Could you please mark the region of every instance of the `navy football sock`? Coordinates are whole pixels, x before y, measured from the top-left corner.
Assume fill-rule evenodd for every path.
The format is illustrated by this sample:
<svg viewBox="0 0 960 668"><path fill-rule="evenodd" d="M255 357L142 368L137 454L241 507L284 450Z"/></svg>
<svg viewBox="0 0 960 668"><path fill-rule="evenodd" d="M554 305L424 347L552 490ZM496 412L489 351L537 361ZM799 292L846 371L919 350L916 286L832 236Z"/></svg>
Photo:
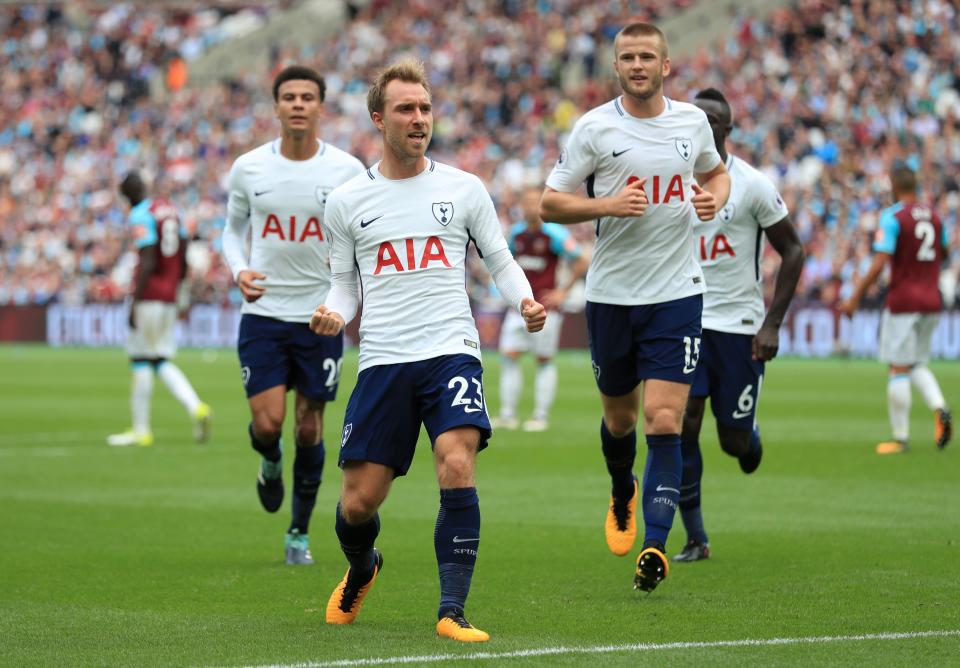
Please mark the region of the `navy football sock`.
<svg viewBox="0 0 960 668"><path fill-rule="evenodd" d="M761 439L759 427L758 425L753 428L750 439L750 443L748 453L756 453L760 449L761 445Z"/></svg>
<svg viewBox="0 0 960 668"><path fill-rule="evenodd" d="M291 525L288 531L298 530L301 535L307 534L312 513L321 481L325 458L325 448L322 439L318 444L310 446L297 446L294 464L294 478Z"/></svg>
<svg viewBox="0 0 960 668"><path fill-rule="evenodd" d="M636 431L618 438L611 434L603 420L601 420L601 440L602 450L612 482L612 495L619 499L630 499L633 495L634 490L633 477L633 467L636 455Z"/></svg>
<svg viewBox="0 0 960 668"><path fill-rule="evenodd" d="M437 519L434 540L440 580L440 602L438 610L438 619L451 612L462 614L470 586L478 551L480 534L480 515L478 495L475 487L440 489L440 508Z"/></svg>
<svg viewBox="0 0 960 668"><path fill-rule="evenodd" d="M248 431L252 447L266 459L271 462L276 463L280 461L282 456L279 438L272 442L266 443L259 441L254 434L252 423L248 424Z"/></svg>
<svg viewBox="0 0 960 668"><path fill-rule="evenodd" d="M699 442L695 440L691 442L681 442L682 464L682 472L679 502L680 512L688 535L688 539L703 543L707 542L701 511L701 483L703 467L703 462Z"/></svg>
<svg viewBox="0 0 960 668"><path fill-rule="evenodd" d="M362 583L368 582L373 575L375 566L374 544L380 530L380 521L378 513L362 524L354 525L348 524L341 514L341 508L338 502L336 510L336 517L335 528L342 550L350 564L351 580Z"/></svg>
<svg viewBox="0 0 960 668"><path fill-rule="evenodd" d="M679 434L646 435L648 449L643 484L643 513L645 525L645 537L644 548L653 546L663 551L672 525L680 494L679 490L683 466Z"/></svg>

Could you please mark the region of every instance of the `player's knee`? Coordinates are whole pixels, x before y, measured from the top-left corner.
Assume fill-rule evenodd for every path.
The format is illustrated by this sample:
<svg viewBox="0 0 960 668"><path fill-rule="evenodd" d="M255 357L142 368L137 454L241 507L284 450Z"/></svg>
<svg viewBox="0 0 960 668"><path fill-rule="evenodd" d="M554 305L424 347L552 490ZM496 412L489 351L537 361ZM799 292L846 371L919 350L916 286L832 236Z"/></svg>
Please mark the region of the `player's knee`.
<svg viewBox="0 0 960 668"><path fill-rule="evenodd" d="M253 428L254 434L260 442L274 442L282 436L282 418L278 418L267 413L262 413L255 416L253 420Z"/></svg>
<svg viewBox="0 0 960 668"><path fill-rule="evenodd" d="M442 482L443 486L452 488L470 486L474 473L474 455L466 448L460 448L448 452L438 459L438 476Z"/></svg>
<svg viewBox="0 0 960 668"><path fill-rule="evenodd" d="M636 428L638 416L637 411L626 410L609 413L604 416L604 421L608 430L613 437L619 438L633 432Z"/></svg>
<svg viewBox="0 0 960 668"><path fill-rule="evenodd" d="M704 408L702 402L689 401L683 415L681 435L683 441L693 441L698 439L702 426Z"/></svg>
<svg viewBox="0 0 960 668"><path fill-rule="evenodd" d="M378 496L360 489L356 489L349 492L345 492L340 501L340 513L348 524L360 524L369 520L378 511Z"/></svg>
<svg viewBox="0 0 960 668"><path fill-rule="evenodd" d="M661 407L649 411L645 416L645 425L646 433L655 434L664 434L679 433L681 429L681 416L678 410L668 407Z"/></svg>
<svg viewBox="0 0 960 668"><path fill-rule="evenodd" d="M322 436L323 432L323 427L322 418L313 419L308 417L307 419L298 420L295 426L296 443L300 446L310 446L316 444Z"/></svg>
<svg viewBox="0 0 960 668"><path fill-rule="evenodd" d="M719 434L719 440L722 450L730 456L738 458L744 455L749 451L751 432L744 430L721 430Z"/></svg>

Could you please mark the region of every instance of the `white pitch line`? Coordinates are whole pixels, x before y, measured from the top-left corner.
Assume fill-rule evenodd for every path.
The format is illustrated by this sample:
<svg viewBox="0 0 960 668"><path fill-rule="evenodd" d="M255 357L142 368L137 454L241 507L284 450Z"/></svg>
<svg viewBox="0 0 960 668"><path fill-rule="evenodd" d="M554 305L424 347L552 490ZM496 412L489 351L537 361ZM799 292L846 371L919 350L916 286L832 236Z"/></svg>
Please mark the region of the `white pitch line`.
<svg viewBox="0 0 960 668"><path fill-rule="evenodd" d="M861 635L729 640L721 641L700 641L661 643L646 643L600 646L563 646L501 652L479 652L459 654L454 653L430 655L338 660L258 666L254 668L316 668L435 663L450 661L467 661L538 657L572 654L601 654L627 652L641 652L708 648L777 646L784 645L817 644L881 640L904 640L930 638L960 637L960 630L933 630L914 632L887 632Z"/></svg>

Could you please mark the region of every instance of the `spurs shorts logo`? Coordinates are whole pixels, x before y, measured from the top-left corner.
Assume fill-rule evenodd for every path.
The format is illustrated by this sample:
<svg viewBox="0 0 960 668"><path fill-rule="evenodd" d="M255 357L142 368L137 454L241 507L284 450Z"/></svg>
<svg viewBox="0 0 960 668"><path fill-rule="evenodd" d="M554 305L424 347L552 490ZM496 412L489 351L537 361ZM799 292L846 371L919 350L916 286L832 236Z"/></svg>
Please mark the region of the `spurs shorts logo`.
<svg viewBox="0 0 960 668"><path fill-rule="evenodd" d="M251 371L249 366L243 366L241 370L241 375L242 381L244 386L247 386L251 376Z"/></svg>
<svg viewBox="0 0 960 668"><path fill-rule="evenodd" d="M594 375L596 380L599 380L601 373L601 369L599 365L594 361L592 361L592 366Z"/></svg>
<svg viewBox="0 0 960 668"><path fill-rule="evenodd" d="M345 446L352 432L353 427L352 423L348 423L344 426L343 430L341 442L341 449Z"/></svg>

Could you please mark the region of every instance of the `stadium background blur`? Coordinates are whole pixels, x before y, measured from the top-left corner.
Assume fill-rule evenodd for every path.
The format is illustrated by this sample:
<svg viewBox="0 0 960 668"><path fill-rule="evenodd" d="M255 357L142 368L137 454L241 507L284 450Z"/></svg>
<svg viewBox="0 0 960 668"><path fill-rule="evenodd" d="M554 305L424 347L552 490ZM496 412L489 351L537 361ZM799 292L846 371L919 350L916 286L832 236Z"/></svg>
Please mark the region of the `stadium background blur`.
<svg viewBox="0 0 960 668"><path fill-rule="evenodd" d="M424 59L434 85L436 124L431 155L483 177L505 226L519 218L518 196L522 184L541 184L578 115L619 92L610 69L612 35L629 20L651 20L665 25L705 5L691 0L659 0L654 2L419 0L409 2L313 0L275 3L237 2L194 9L185 3L117 4L94 2L0 6L0 221L0 329L0 339L31 338L15 326L19 306L70 307L122 303L136 258L125 238L125 211L116 186L128 169L141 166L154 180L153 195L169 197L181 210L194 240L189 253L195 301L234 312L241 299L219 254L229 165L237 155L277 135L269 84L279 68L295 62L314 66L327 77L328 91L322 138L372 164L378 157L378 141L364 102L373 71L403 54ZM960 208L960 14L956 3L933 0L919 2L814 0L796 3L766 2L760 19L713 5L709 42L677 52L665 92L684 101L702 87L717 86L728 95L736 115L732 149L771 177L783 193L808 255L793 311L814 308L839 329L833 309L869 264L871 236L882 208L890 203L887 173L894 160L904 160L919 171L925 197L936 203L950 234L952 275L960 271L957 219ZM204 58L311 4L341 17L302 45L272 39L264 67L197 77ZM474 262L467 283L478 311L500 309L480 263ZM960 357L960 324L945 318L937 348L942 356ZM768 248L761 270L768 279L776 272L777 258ZM883 282L864 303L876 310L883 297ZM574 228L580 241L592 243L592 225ZM875 344L846 342L847 350L870 352ZM116 342L124 335L121 326L101 341ZM68 337L47 333L50 342L78 342Z"/></svg>

